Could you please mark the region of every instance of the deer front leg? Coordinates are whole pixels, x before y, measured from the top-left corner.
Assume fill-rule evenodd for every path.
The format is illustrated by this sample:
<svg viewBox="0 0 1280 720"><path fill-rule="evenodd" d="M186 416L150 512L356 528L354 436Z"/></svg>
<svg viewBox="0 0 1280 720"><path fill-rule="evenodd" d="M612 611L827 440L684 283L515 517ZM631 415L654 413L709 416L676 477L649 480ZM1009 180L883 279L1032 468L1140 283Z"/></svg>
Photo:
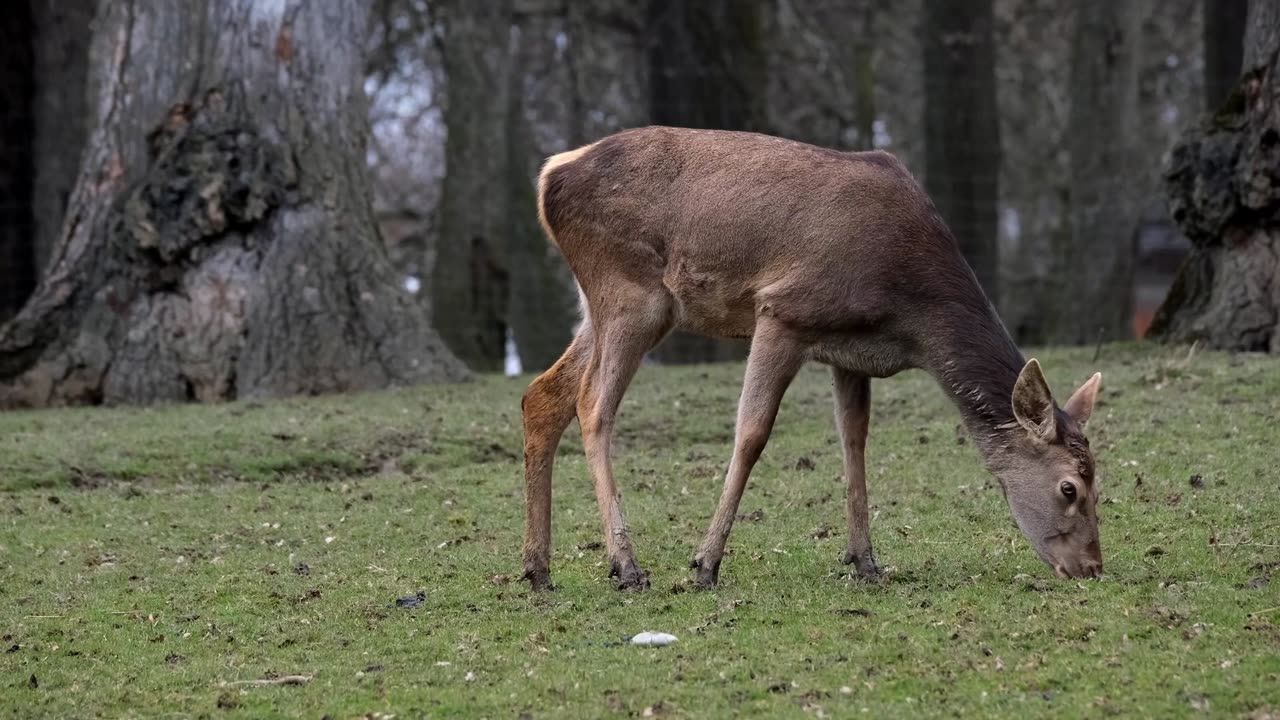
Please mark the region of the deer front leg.
<svg viewBox="0 0 1280 720"><path fill-rule="evenodd" d="M697 570L697 583L704 587L714 586L718 581L718 572L729 533L751 470L766 446L783 395L803 363L804 349L784 328L763 320L758 323L749 354L736 423L734 450L717 510L701 546L690 565Z"/></svg>
<svg viewBox="0 0 1280 720"><path fill-rule="evenodd" d="M869 425L870 403L870 378L833 367L836 424L842 441L845 474L847 482L847 505L849 528L848 546L842 560L845 565L854 564L859 577L876 578L880 573L871 544L865 476L865 446Z"/></svg>

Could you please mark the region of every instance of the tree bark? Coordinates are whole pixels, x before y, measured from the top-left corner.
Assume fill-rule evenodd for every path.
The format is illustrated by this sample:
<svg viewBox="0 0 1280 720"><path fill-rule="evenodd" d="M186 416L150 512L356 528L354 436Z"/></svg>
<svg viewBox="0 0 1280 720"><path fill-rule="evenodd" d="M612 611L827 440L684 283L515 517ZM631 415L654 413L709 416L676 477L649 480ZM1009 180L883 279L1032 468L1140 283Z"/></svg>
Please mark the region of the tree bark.
<svg viewBox="0 0 1280 720"><path fill-rule="evenodd" d="M35 88L33 114L35 120L33 197L32 201L35 265L38 274L44 270L59 236L69 200L77 179L80 157L86 140L90 110L88 98L89 48L96 3L92 0L30 0L35 28L34 59Z"/></svg>
<svg viewBox="0 0 1280 720"><path fill-rule="evenodd" d="M512 0L485 2L452 0L440 4L440 17L444 24L443 54L447 78L446 141L446 171L439 214L440 233L432 284L434 321L446 343L462 361L476 370L501 370L508 325L507 313L511 279L505 251L507 230L512 214L508 181L507 133L510 98Z"/></svg>
<svg viewBox="0 0 1280 720"><path fill-rule="evenodd" d="M397 285L372 219L365 167L366 103L361 86L367 7L356 0L319 3L210 0L177 4L124 0L101 4L90 50L90 137L51 267L22 313L0 330L0 406L206 401L359 390L392 384L465 378L466 372L433 334L415 302Z"/></svg>
<svg viewBox="0 0 1280 720"><path fill-rule="evenodd" d="M950 227L991 302L999 302L997 237L998 183L1001 158L995 72L994 20L991 0L926 0L923 27L925 87L925 186L943 218Z"/></svg>
<svg viewBox="0 0 1280 720"><path fill-rule="evenodd" d="M1132 337L1131 318L1135 251L1142 183L1140 165L1134 155L1137 109L1140 41L1138 3L1114 3L1084 3L1078 6L1072 51L1068 148L1070 156L1069 228L1054 238L1053 295L1045 302L1047 342L1061 344L1081 344Z"/></svg>
<svg viewBox="0 0 1280 720"><path fill-rule="evenodd" d="M767 85L766 22L772 14L769 0L675 0L651 3L649 16L651 117L654 124L733 130L764 131L766 118L758 89ZM676 330L651 353L661 363L695 363L739 359L746 355L744 342L704 337Z"/></svg>
<svg viewBox="0 0 1280 720"><path fill-rule="evenodd" d="M1207 112L1214 112L1228 96L1239 78L1243 57L1244 40L1249 0L1203 0L1203 42L1205 62L1204 75L1205 108ZM1264 3L1269 0L1257 0Z"/></svg>
<svg viewBox="0 0 1280 720"><path fill-rule="evenodd" d="M1193 247L1147 335L1166 342L1200 341L1211 347L1226 350L1280 352L1280 3L1250 2L1242 75L1222 107L1185 135L1169 154L1163 178L1173 216Z"/></svg>
<svg viewBox="0 0 1280 720"><path fill-rule="evenodd" d="M31 111L33 91L33 17L25 3L18 3L0 25L0 323L18 311L36 283L32 238L31 183L33 161L31 149L35 128Z"/></svg>

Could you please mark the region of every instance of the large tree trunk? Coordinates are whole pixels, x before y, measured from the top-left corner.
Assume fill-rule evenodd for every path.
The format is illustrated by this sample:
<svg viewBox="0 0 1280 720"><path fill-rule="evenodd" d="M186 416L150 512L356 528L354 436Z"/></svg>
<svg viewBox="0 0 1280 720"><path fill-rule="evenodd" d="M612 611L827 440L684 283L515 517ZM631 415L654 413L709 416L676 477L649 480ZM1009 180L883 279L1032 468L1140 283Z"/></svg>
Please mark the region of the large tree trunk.
<svg viewBox="0 0 1280 720"><path fill-rule="evenodd" d="M398 287L374 227L365 171L366 103L361 87L367 7L357 0L317 3L204 0L179 4L120 0L101 3L90 52L91 131L65 224L46 275L22 313L0 330L0 406L207 400L356 390L400 383L463 378L466 372L435 337L416 303Z"/></svg>
<svg viewBox="0 0 1280 720"><path fill-rule="evenodd" d="M995 77L994 20L991 0L926 0L923 34L925 85L925 186L942 216L954 233L966 258L992 303L999 301L997 236L998 186L1001 153Z"/></svg>
<svg viewBox="0 0 1280 720"><path fill-rule="evenodd" d="M1204 76L1205 109L1209 112L1215 111L1228 96L1239 78L1242 60L1249 0L1203 0L1203 43L1205 63ZM1275 0L1258 0L1258 2L1266 2Z"/></svg>
<svg viewBox="0 0 1280 720"><path fill-rule="evenodd" d="M34 225L34 253L37 272L43 271L59 236L69 199L76 183L81 155L87 135L90 110L88 103L89 44L96 2L92 0L30 0L35 27L34 60L35 88L33 115L35 123L32 213Z"/></svg>
<svg viewBox="0 0 1280 720"><path fill-rule="evenodd" d="M1125 2L1091 2L1078 5L1073 41L1068 148L1070 155L1069 230L1055 237L1053 293L1045 304L1047 342L1077 344L1132 337L1131 320L1135 248L1142 180L1134 153L1137 110L1140 41L1138 3Z"/></svg>
<svg viewBox="0 0 1280 720"><path fill-rule="evenodd" d="M1280 353L1280 2L1250 2L1242 77L1219 110L1187 134L1170 152L1164 176L1173 217L1194 246L1147 335L1168 342L1202 341L1218 349Z"/></svg>
<svg viewBox="0 0 1280 720"><path fill-rule="evenodd" d="M649 35L654 39L650 48L651 118L655 124L714 129L764 131L766 114L761 101L767 82L767 23L773 15L771 0L675 0L650 4ZM675 330L652 354L662 363L710 362L742 358L746 352L744 342L711 338Z"/></svg>
<svg viewBox="0 0 1280 720"><path fill-rule="evenodd" d="M440 17L444 24L443 55L447 78L446 142L446 173L439 212L439 235L432 286L434 323L451 350L473 369L490 371L502 368L508 324L507 312L512 269L506 262L505 244L512 212L507 174L509 158L506 149L510 100L512 0L452 0L440 4Z"/></svg>

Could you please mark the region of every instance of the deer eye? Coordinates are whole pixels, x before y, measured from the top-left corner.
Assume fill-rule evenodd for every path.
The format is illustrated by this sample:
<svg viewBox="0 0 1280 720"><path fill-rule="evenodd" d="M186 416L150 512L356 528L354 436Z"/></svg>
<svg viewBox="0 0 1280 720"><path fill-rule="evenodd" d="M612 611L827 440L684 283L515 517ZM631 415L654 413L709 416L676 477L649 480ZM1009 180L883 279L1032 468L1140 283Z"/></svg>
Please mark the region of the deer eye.
<svg viewBox="0 0 1280 720"><path fill-rule="evenodd" d="M1076 489L1074 484L1067 481L1063 481L1060 486L1060 490L1064 497L1070 502L1075 500L1076 496Z"/></svg>

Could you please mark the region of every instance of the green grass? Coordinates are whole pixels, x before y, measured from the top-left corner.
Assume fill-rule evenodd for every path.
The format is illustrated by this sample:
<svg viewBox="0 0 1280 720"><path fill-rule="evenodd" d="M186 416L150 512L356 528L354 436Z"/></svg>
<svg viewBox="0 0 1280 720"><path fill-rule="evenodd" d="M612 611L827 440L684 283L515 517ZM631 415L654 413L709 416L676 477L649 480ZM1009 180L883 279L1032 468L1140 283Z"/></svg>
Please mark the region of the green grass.
<svg viewBox="0 0 1280 720"><path fill-rule="evenodd" d="M64 410L0 414L0 708L9 716L358 717L378 713L407 717L862 717L943 716L1095 717L1262 716L1280 704L1280 361L1123 344L1103 348L1104 395L1090 428L1103 482L1104 580L1084 582L1053 578L1023 540L971 443L958 441L958 415L931 380L919 372L876 383L868 466L875 549L890 578L875 586L851 579L837 562L844 544L843 486L825 370L808 367L788 393L772 442L753 475L736 524L716 592L693 591L686 564L713 511L728 453L741 366L642 370L622 409L617 471L640 559L654 582L648 593L618 593L605 576L599 523L576 429L570 429L558 460L554 504L554 593L534 597L517 581L523 514L518 400L528 377L362 395L208 407ZM1094 369L1092 349L1040 353L1054 389L1064 396ZM676 645L650 650L619 640L648 628L677 634ZM302 686L230 685L274 674L312 674ZM395 598L425 591L421 608L395 608Z"/></svg>

